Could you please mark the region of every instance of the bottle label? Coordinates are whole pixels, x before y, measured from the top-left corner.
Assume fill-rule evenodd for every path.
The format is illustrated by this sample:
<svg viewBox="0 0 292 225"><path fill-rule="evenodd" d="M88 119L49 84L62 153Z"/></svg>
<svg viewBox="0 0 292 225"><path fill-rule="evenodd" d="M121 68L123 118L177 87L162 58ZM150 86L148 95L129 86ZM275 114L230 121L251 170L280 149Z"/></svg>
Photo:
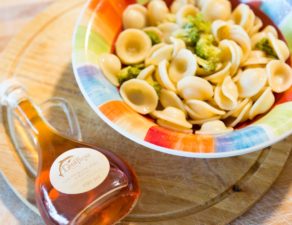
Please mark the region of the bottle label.
<svg viewBox="0 0 292 225"><path fill-rule="evenodd" d="M110 169L110 164L107 158L101 153L93 149L87 148L78 148L67 151L59 156L54 162L51 167L50 172L50 181L54 188L60 192L67 194L79 194L90 191L95 188L99 185L105 180L109 173Z"/></svg>

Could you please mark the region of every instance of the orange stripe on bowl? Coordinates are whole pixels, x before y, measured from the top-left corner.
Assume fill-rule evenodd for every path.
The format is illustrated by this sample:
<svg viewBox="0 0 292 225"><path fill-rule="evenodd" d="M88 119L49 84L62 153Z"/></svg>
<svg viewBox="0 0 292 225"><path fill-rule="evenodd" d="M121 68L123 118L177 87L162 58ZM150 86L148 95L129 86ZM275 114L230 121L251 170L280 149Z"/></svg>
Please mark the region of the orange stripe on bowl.
<svg viewBox="0 0 292 225"><path fill-rule="evenodd" d="M119 16L122 17L123 11L125 10L127 6L131 4L136 3L136 1L132 0L116 1L118 0L108 0L108 1L116 11Z"/></svg>
<svg viewBox="0 0 292 225"><path fill-rule="evenodd" d="M120 11L118 9L122 10L123 5L118 7L120 8L116 8L119 6L113 6L113 5L110 1L106 0L99 0L98 2L97 0L94 10L94 16L92 20L93 20L91 24L92 28L106 39L108 43L112 44L122 28L122 15Z"/></svg>
<svg viewBox="0 0 292 225"><path fill-rule="evenodd" d="M147 133L150 128L155 125L152 121L138 114L138 113L134 111L123 102L119 101L112 101L104 104L99 107L100 111L110 120L118 126L125 131L126 131L132 135L142 139L143 140Z"/></svg>
<svg viewBox="0 0 292 225"><path fill-rule="evenodd" d="M214 152L215 142L214 143L214 138L210 136L202 135L186 134L169 130L158 126L152 126L154 127L150 128L145 138L145 142L146 141L159 146L168 148L176 150L181 150L189 152L194 152L207 153Z"/></svg>
<svg viewBox="0 0 292 225"><path fill-rule="evenodd" d="M112 3L117 5L117 7L121 7L123 8L130 4L132 4L136 2L135 0L108 0L106 1L111 1ZM100 4L101 1L104 1L102 0L92 0L90 3L88 8L93 11L95 10L98 4Z"/></svg>

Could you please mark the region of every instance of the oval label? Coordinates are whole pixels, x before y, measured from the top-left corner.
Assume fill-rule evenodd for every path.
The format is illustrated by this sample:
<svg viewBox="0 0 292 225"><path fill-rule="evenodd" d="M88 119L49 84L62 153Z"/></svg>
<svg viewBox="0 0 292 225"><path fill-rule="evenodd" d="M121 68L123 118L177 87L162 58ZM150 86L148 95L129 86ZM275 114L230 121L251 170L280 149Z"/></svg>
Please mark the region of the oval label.
<svg viewBox="0 0 292 225"><path fill-rule="evenodd" d="M107 158L101 153L96 150L88 148L77 148L65 152L59 156L57 158L52 165L50 171L50 180L54 188L58 191L67 194L79 194L90 191L95 188L99 185L105 180L109 173L110 169L110 164Z"/></svg>

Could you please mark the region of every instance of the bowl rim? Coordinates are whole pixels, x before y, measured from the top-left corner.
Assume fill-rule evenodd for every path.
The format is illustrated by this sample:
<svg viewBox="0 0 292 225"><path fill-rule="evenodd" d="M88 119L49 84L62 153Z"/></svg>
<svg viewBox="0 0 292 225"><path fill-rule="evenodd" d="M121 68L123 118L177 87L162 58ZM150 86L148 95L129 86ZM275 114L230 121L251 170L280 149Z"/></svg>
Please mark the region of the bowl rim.
<svg viewBox="0 0 292 225"><path fill-rule="evenodd" d="M292 134L292 129L276 137L272 137L271 139L260 144L254 145L248 148L237 150L232 151L214 152L193 152L175 149L168 148L153 144L142 139L141 140L128 132L122 129L117 125L107 118L101 111L91 100L80 79L78 75L78 70L77 61L73 48L72 55L71 53L72 62L72 66L74 74L75 79L82 94L86 101L97 115L108 125L121 135L140 145L159 152L176 156L191 158L211 159L214 158L222 158L233 157L243 155L261 150L266 150L264 149L284 139ZM85 13L88 9L89 5L93 0L87 0L79 14L78 18L75 24L72 41L72 45L74 49L76 42L77 32L80 24ZM256 126L262 127L262 125L258 125Z"/></svg>

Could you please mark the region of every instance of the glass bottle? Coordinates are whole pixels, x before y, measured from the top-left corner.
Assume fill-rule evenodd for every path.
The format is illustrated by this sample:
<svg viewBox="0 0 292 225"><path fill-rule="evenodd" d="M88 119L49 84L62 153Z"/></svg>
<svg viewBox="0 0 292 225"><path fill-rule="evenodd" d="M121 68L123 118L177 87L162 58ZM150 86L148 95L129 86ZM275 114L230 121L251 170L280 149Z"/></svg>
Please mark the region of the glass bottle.
<svg viewBox="0 0 292 225"><path fill-rule="evenodd" d="M39 159L38 168L35 184L35 196L37 205L41 215L47 225L57 224L100 225L114 224L126 216L136 204L140 191L135 173L127 163L110 151L86 144L60 134L60 133L49 124L43 116L40 109L28 98L23 88L14 80L9 80L0 84L0 90L1 104L7 106L7 113L8 127L12 141L17 146L15 135L13 128L13 117L18 119L25 127L26 132L29 132L32 139L37 146ZM25 164L29 165L21 153L20 155Z"/></svg>

